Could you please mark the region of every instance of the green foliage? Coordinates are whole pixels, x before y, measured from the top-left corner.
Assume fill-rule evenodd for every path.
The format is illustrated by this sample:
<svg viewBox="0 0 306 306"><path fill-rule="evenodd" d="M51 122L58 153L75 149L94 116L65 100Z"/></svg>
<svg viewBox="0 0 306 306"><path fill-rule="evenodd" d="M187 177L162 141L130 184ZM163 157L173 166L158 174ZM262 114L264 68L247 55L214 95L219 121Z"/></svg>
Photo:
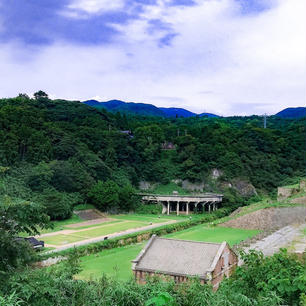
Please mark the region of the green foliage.
<svg viewBox="0 0 306 306"><path fill-rule="evenodd" d="M27 179L27 182L30 188L34 191L42 191L46 188L48 188L52 179L54 172L49 166L46 162L41 162L36 166L32 168L32 170Z"/></svg>
<svg viewBox="0 0 306 306"><path fill-rule="evenodd" d="M18 297L15 292L14 292L6 296L1 296L0 294L0 306L19 306L23 304L21 300Z"/></svg>
<svg viewBox="0 0 306 306"><path fill-rule="evenodd" d="M119 187L117 183L111 180L108 180L104 182L100 181L99 180L97 184L93 185L88 194L89 200L98 208L103 211L115 211L119 209L123 211L127 212L134 209L135 207L139 206L140 200L136 193L136 190L129 184L122 187Z"/></svg>
<svg viewBox="0 0 306 306"><path fill-rule="evenodd" d="M172 296L167 292L161 292L156 297L150 298L147 302L146 300L145 306L175 306L174 300Z"/></svg>
<svg viewBox="0 0 306 306"><path fill-rule="evenodd" d="M145 285L138 285L132 280L123 282L108 278L104 274L100 279L87 282L79 280L74 280L71 271L79 271L79 265L77 259L73 257L67 262L47 269L26 270L21 273L11 275L5 285L1 289L5 301L23 301L30 306L50 306L57 305L66 306L70 305L89 306L107 306L111 305L134 306L138 305L149 306L214 306L279 306L283 305L298 306L303 306L305 294L294 285L293 290L289 287L278 289L278 285L267 290L270 285L267 277L281 276L280 282L284 274L292 282L301 275L298 271L301 264L284 253L277 254L267 259L269 264L258 254L253 253L248 257L243 257L247 262L246 266L239 267L233 277L223 281L218 291L214 292L210 286L201 284L198 279L190 279L188 283L176 284L172 282L165 282L156 278L150 279ZM284 265L279 269L279 262L289 263L289 266ZM290 299L286 295L289 290L294 299ZM267 283L262 283L263 278L266 273ZM300 298L295 296L300 291ZM295 267L290 263L295 263Z"/></svg>
<svg viewBox="0 0 306 306"><path fill-rule="evenodd" d="M33 252L28 243L22 240L17 238L20 233L26 233L29 235L35 235L39 233L39 228L43 228L49 226L49 219L44 210L44 207L36 203L21 201L16 202L7 197L0 200L0 257L0 282L6 271L11 271L29 262L33 259Z"/></svg>
<svg viewBox="0 0 306 306"><path fill-rule="evenodd" d="M289 305L298 305L301 294L306 292L306 275L305 266L292 255L288 255L285 249L280 251L281 252L270 257L264 257L263 254L256 251L251 250L249 254L242 253L242 258L245 264L237 269L235 274L231 282L231 287L235 290L239 287L242 293L246 294L255 299L257 299L261 296L273 292Z"/></svg>
<svg viewBox="0 0 306 306"><path fill-rule="evenodd" d="M115 209L118 207L119 203L119 187L114 181L108 180L106 182L98 181L98 183L93 186L90 190L88 194L88 197L93 204L98 208L103 211L106 211L110 209Z"/></svg>
<svg viewBox="0 0 306 306"><path fill-rule="evenodd" d="M237 206L238 208L239 204L240 204L244 202L243 198L240 196L236 190L231 188L227 188L223 193L223 197L222 204L225 206L230 206L234 207Z"/></svg>
<svg viewBox="0 0 306 306"><path fill-rule="evenodd" d="M36 197L36 201L42 204L46 207L46 213L50 216L51 220L59 220L68 219L72 214L73 206L81 201L79 194L75 193L71 193L59 192L54 189L47 189L42 193L41 193Z"/></svg>
<svg viewBox="0 0 306 306"><path fill-rule="evenodd" d="M238 176L247 179L257 188L270 192L284 181L295 183L291 178L303 176L306 162L305 129L305 120L289 120L270 117L267 130L262 128L262 118L254 116L250 117L216 118L180 118L172 119L114 114L101 109L96 109L75 101L51 100L44 91L35 92L33 100L23 93L13 99L0 99L0 196L10 196L13 200L40 201L46 206L52 219L61 219L69 216L73 205L79 202L91 202L103 210L115 209L125 211L137 209L138 202L131 184L135 188L140 180L167 184L173 179L187 179L193 182L204 180L206 185L211 185L208 178L213 168L217 168L223 171L225 181ZM242 199L232 190L225 190L224 205L233 206ZM223 192L222 182L217 181L208 191ZM162 150L160 145L166 141L174 144L174 150ZM133 137L122 133L121 130L132 130ZM80 201L76 200L76 194L80 194ZM54 196L50 195L52 189Z"/></svg>
<svg viewBox="0 0 306 306"><path fill-rule="evenodd" d="M140 205L136 207L135 212L141 214L161 214L162 210L162 205L160 204L147 204L145 205Z"/></svg>
<svg viewBox="0 0 306 306"><path fill-rule="evenodd" d="M140 206L140 197L136 194L136 190L130 185L127 185L119 189L119 207L121 211L125 211L128 212L135 209L135 208Z"/></svg>

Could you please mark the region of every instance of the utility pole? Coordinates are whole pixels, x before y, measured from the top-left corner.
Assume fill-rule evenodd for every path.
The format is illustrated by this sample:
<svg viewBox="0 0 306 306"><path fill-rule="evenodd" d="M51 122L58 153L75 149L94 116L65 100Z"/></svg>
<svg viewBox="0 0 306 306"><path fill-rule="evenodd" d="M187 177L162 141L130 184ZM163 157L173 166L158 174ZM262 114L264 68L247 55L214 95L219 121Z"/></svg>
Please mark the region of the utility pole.
<svg viewBox="0 0 306 306"><path fill-rule="evenodd" d="M267 114L266 113L262 116L264 116L264 129L266 129L267 121Z"/></svg>

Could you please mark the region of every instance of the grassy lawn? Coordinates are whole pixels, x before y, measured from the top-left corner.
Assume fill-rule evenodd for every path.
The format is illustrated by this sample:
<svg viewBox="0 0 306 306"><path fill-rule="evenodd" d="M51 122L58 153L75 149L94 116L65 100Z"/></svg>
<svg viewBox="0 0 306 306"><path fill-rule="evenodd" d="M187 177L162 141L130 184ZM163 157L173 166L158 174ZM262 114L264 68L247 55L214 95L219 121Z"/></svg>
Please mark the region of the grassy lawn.
<svg viewBox="0 0 306 306"><path fill-rule="evenodd" d="M80 217L74 214L69 219L57 221L52 221L52 228L42 230L41 233L42 234L54 232L59 231L65 229L66 229L66 225L78 223L83 221Z"/></svg>
<svg viewBox="0 0 306 306"><path fill-rule="evenodd" d="M58 234L53 236L43 237L45 244L56 245L60 246L63 245L80 241L81 241L87 238L86 237L74 234L66 235L62 234ZM82 233L81 231L80 235Z"/></svg>
<svg viewBox="0 0 306 306"><path fill-rule="evenodd" d="M84 279L89 280L89 279L101 277L103 273L107 274L109 276L115 277L122 280L127 280L132 277L131 264L131 260L135 259L142 248L145 244L141 244L133 245L112 249L101 252L97 254L94 254L87 256L81 258L81 264L82 272L75 277L78 279Z"/></svg>
<svg viewBox="0 0 306 306"><path fill-rule="evenodd" d="M42 237L46 244L55 245L63 245L88 239L106 235L130 229L142 227L148 225L148 222L132 221L127 221L123 220L120 222L114 222L106 224L101 225L96 228L86 230L82 231L78 231L71 234L59 234L51 236Z"/></svg>
<svg viewBox="0 0 306 306"><path fill-rule="evenodd" d="M113 224L109 225L101 226L97 228L84 231L80 232L81 235L90 238L102 236L122 231L134 228L142 227L147 225L146 223L142 222L135 221L132 221L128 222L120 222Z"/></svg>
<svg viewBox="0 0 306 306"><path fill-rule="evenodd" d="M231 246L249 238L254 236L260 232L259 230L249 230L232 228L216 227L205 227L204 225L200 225L185 230L167 235L166 237L171 238L186 240L200 241L211 242L215 242L220 243L226 240Z"/></svg>
<svg viewBox="0 0 306 306"><path fill-rule="evenodd" d="M161 215L147 214L124 214L120 215L112 215L109 217L116 219L124 220L128 220L141 221L151 223L149 222L155 223L159 223L166 222L170 220L175 220L182 221L186 220L190 217L189 216L181 215L177 216L176 214L167 215L159 214ZM192 215L192 218L199 218L203 216L199 214L200 215Z"/></svg>
<svg viewBox="0 0 306 306"><path fill-rule="evenodd" d="M98 278L104 273L122 280L127 280L132 277L131 264L131 260L135 259L145 243L134 245L102 251L102 252L81 258L81 266L83 271L75 277L82 279ZM181 239L198 241L217 242L217 243L226 241L231 245L235 244L249 237L256 235L260 231L217 227L213 227L209 228L201 225L183 231L167 235L166 237Z"/></svg>
<svg viewBox="0 0 306 306"><path fill-rule="evenodd" d="M114 220L111 221L101 223L101 225L104 225L119 222L123 220L132 221L139 221L144 223L144 226L149 224L150 222L155 223L159 223L166 222L170 220L183 220L187 218L186 216L182 216L170 215L169 216L161 214L159 219L158 216L160 215L149 214L122 214L118 215L109 215L108 217ZM78 215L74 214L73 213L72 217L66 220L56 221L52 222L53 227L49 229L45 229L41 231L41 234L49 233L59 231L66 229L74 229L72 230L89 228L99 226L99 224L88 225L84 226L81 225L77 227L72 228L67 226L67 225L84 222ZM80 205L79 210L86 209L90 209L92 205L86 204ZM201 215L195 215L191 218L197 218L201 217ZM27 236L26 234L23 236Z"/></svg>

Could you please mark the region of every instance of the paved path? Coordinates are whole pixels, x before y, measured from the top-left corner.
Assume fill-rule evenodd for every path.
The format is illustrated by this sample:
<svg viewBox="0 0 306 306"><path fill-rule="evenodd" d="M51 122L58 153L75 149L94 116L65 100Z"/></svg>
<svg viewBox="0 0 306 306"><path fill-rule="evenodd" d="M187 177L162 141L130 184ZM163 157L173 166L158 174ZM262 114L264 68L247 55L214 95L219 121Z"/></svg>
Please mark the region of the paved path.
<svg viewBox="0 0 306 306"><path fill-rule="evenodd" d="M107 239L114 238L138 232L140 233L147 230L159 227L170 224L180 222L176 220L171 220L163 223L159 223L151 225L138 228L135 228L127 230L120 232L110 234L93 238L88 239L73 243L68 244L61 246L51 246L57 248L55 250L51 250L47 252L46 252L42 254L47 254L55 252L57 252L71 248L89 244L101 241L103 241L105 237L109 237ZM46 245L46 246L50 246L52 245Z"/></svg>
<svg viewBox="0 0 306 306"><path fill-rule="evenodd" d="M304 252L306 248L306 241L305 236L303 232L306 226L306 223L301 225L291 225L284 227L268 236L252 244L248 247L244 248L246 252L251 249L254 249L262 252L266 256L270 256L277 252L282 248L287 248L291 251L297 252ZM239 259L239 266L243 263L241 259Z"/></svg>

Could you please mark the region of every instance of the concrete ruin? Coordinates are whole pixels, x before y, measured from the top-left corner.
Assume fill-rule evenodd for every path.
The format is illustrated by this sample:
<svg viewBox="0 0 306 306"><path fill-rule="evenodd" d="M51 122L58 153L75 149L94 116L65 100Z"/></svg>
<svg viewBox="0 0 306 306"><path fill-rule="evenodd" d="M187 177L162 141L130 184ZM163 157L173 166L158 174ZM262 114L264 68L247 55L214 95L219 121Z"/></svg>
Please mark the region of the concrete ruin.
<svg viewBox="0 0 306 306"><path fill-rule="evenodd" d="M145 203L152 203L161 204L163 208L161 213L169 215L172 212L176 212L177 215L182 214L188 215L193 212L200 212L209 211L207 212L215 211L219 206L222 201L223 195L219 194L205 193L206 194L194 195L180 195L176 194L170 195L160 195L150 194L142 195L142 201Z"/></svg>

